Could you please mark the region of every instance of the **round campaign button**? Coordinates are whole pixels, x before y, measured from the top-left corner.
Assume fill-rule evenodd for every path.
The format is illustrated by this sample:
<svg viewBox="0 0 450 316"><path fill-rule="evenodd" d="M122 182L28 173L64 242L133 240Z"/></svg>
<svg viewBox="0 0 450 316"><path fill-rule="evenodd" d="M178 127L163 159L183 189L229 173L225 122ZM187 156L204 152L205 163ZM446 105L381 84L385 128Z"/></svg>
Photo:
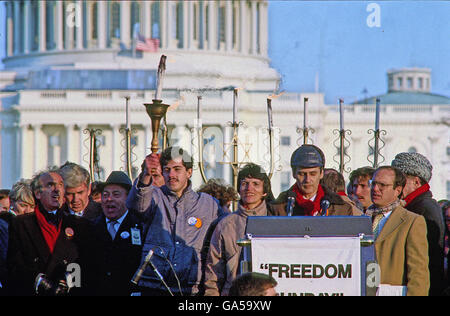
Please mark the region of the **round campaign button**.
<svg viewBox="0 0 450 316"><path fill-rule="evenodd" d="M73 238L74 234L74 230L70 227L67 227L65 230L65 234L68 239L69 239Z"/></svg>
<svg viewBox="0 0 450 316"><path fill-rule="evenodd" d="M190 217L188 220L188 225L191 226L195 226L197 222L197 218L193 217Z"/></svg>
<svg viewBox="0 0 450 316"><path fill-rule="evenodd" d="M194 217L190 217L188 220L188 224L191 226L195 226L196 228L200 228L202 226L202 222L201 219Z"/></svg>
<svg viewBox="0 0 450 316"><path fill-rule="evenodd" d="M127 231L123 231L120 235L122 239L126 239L129 238L130 235Z"/></svg>

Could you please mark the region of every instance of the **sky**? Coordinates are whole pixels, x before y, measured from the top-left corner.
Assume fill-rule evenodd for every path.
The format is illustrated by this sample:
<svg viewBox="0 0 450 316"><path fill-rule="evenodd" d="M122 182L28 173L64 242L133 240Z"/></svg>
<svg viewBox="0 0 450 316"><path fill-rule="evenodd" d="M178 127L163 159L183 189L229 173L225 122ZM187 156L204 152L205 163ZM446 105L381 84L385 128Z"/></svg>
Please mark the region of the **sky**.
<svg viewBox="0 0 450 316"><path fill-rule="evenodd" d="M387 71L394 68L413 67L424 67L432 69L432 92L450 97L450 2L438 1L269 1L269 53L272 67L279 71L282 81L281 90L301 92L315 92L317 87L316 82L318 77L318 90L325 94L325 102L336 104L341 96L346 103L364 98L363 90L367 89L367 97L387 93ZM374 19L377 11L379 20Z"/></svg>
<svg viewBox="0 0 450 316"><path fill-rule="evenodd" d="M364 97L363 89L367 89L367 96L375 96L387 92L387 71L394 68L413 67L426 67L432 69L432 92L450 97L450 2L446 1L323 1L269 0L269 55L271 66L279 72L282 80L280 89L290 92L313 92L318 91L325 94L325 101L329 104L336 104L339 98L343 98L347 104ZM4 6L0 4L0 57L4 56L4 39L5 23Z"/></svg>

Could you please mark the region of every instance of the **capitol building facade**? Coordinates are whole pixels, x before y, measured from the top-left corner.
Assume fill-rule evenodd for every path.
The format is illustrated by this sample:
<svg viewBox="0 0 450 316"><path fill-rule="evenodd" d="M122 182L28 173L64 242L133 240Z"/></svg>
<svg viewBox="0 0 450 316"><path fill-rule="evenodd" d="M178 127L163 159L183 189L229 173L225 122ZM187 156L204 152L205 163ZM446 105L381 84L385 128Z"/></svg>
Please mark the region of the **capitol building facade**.
<svg viewBox="0 0 450 316"><path fill-rule="evenodd" d="M268 1L259 0L243 1L4 1L6 16L6 55L3 60L4 70L0 71L0 127L1 131L0 188L10 188L19 178L29 178L42 169L71 161L89 168L89 130L99 130L97 137L99 171L95 178L104 181L112 170L126 170L125 155L126 98L129 97L129 121L132 129L133 159L132 178L138 175L143 158L150 153L152 132L150 119L143 105L154 100L157 80L156 72L161 55L167 56L162 97L164 103L171 105L166 116L169 144L186 148L198 162L197 130L200 120L204 129L203 158L207 178L221 178L232 184L231 152L233 109L239 125L239 163L254 162L262 165L268 170L273 166L272 187L275 195L294 183L289 165L290 154L303 142L304 101L308 98L307 125L310 130L308 141L324 149L328 167L339 169L338 145L339 109L338 104L325 104L323 93L279 93L280 75L270 65L268 50ZM430 185L436 199L450 198L450 147L449 138L450 98L432 94L432 70L421 68L402 68L389 70L387 93L380 96L381 110L382 147L380 151L380 165L389 164L398 152L415 151L423 154L433 163L434 171ZM372 143L375 114L375 97L344 105L345 128L352 132L347 135L345 175L347 179L350 171L371 164L373 157ZM273 156L269 149L267 98L271 98L273 113ZM197 165L194 170L193 187L198 188L203 182ZM135 46L139 42L148 44L143 49Z"/></svg>

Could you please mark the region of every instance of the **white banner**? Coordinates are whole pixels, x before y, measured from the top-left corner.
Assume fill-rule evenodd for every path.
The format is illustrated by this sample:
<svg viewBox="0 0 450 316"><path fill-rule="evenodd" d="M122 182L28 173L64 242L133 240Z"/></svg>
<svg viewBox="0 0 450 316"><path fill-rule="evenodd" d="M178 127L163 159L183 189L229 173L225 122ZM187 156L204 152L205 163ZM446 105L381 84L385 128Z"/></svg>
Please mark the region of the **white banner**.
<svg viewBox="0 0 450 316"><path fill-rule="evenodd" d="M360 238L356 237L291 237L289 238L252 238L251 242L252 256L252 271L271 275L278 282L277 291L281 296L361 296Z"/></svg>

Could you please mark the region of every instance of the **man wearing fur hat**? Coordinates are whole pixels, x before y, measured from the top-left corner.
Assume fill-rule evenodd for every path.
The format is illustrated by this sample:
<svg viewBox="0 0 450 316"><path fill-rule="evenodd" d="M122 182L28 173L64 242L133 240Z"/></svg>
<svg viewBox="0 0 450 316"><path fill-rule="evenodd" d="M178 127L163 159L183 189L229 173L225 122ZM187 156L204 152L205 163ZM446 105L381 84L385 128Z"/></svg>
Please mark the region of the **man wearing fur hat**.
<svg viewBox="0 0 450 316"><path fill-rule="evenodd" d="M432 176L432 166L428 159L419 153L412 153L404 152L396 155L391 165L401 170L406 175L406 184L403 190L402 197L406 203L405 208L410 211L423 216L425 218L427 225L429 249L430 289L430 295L440 295L443 290L444 268L443 264L444 260L444 227L442 213L438 203L432 198L432 194L430 190L429 182Z"/></svg>

